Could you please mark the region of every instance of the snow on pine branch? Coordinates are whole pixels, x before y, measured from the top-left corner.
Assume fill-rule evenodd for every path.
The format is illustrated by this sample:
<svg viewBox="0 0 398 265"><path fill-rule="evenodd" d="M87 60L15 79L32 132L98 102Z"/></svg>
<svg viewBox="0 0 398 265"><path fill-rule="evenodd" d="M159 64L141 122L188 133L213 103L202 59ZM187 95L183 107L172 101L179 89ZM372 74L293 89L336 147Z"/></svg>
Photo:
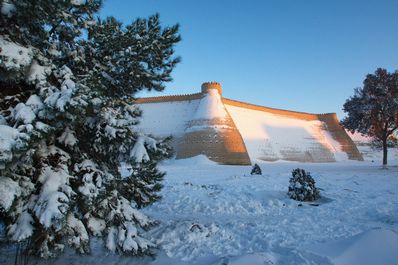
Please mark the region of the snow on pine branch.
<svg viewBox="0 0 398 265"><path fill-rule="evenodd" d="M104 220L103 219L92 216L88 213L83 217L87 220L87 226L94 236L102 236L102 234L106 227L106 224Z"/></svg>
<svg viewBox="0 0 398 265"><path fill-rule="evenodd" d="M36 116L32 109L28 106L27 106L23 103L18 103L14 109L13 108L12 115L13 119L17 122L21 122L24 124L33 124L31 123L35 120Z"/></svg>
<svg viewBox="0 0 398 265"><path fill-rule="evenodd" d="M105 136L111 139L114 139L118 137L126 137L126 135L129 131L129 127L137 123L135 116L138 114L136 108L132 108L131 106L127 105L122 105L124 106L114 107L110 106L103 109L102 118L101 124L105 124L104 132Z"/></svg>
<svg viewBox="0 0 398 265"><path fill-rule="evenodd" d="M55 220L61 219L65 214L68 208L69 201L68 197L64 192L58 191L61 187L65 187L70 177L67 173L63 170L56 171L49 167L46 167L43 171L39 178L39 182L43 184L41 191L36 204L33 210L39 221L44 227L48 228L53 225Z"/></svg>
<svg viewBox="0 0 398 265"><path fill-rule="evenodd" d="M67 219L67 233L69 236L68 241L69 245L70 245L77 249L80 253L84 253L88 252L88 249L89 235L82 221L78 219L71 213L69 213Z"/></svg>
<svg viewBox="0 0 398 265"><path fill-rule="evenodd" d="M26 102L25 105L30 107L32 111L36 114L38 114L40 110L42 110L44 107L44 105L41 99L38 95L34 94L30 96Z"/></svg>
<svg viewBox="0 0 398 265"><path fill-rule="evenodd" d="M77 6L86 4L86 0L71 0L71 2L72 4Z"/></svg>
<svg viewBox="0 0 398 265"><path fill-rule="evenodd" d="M11 16L12 18L12 16L15 11L15 5L6 0L4 0L1 7L1 14L10 18Z"/></svg>
<svg viewBox="0 0 398 265"><path fill-rule="evenodd" d="M72 103L72 97L76 91L77 88L75 82L71 79L73 75L72 71L68 67L64 65L55 73L58 78L62 81L60 89L53 86L47 90L48 95L44 102L46 104L50 107L55 108L61 112L64 112L67 104Z"/></svg>
<svg viewBox="0 0 398 265"><path fill-rule="evenodd" d="M115 252L118 248L126 252L132 252L135 254L147 251L151 247L156 246L148 240L139 236L138 235L136 227L130 222L128 222L123 226L114 226L110 227L107 238L106 242L106 246L111 252Z"/></svg>
<svg viewBox="0 0 398 265"><path fill-rule="evenodd" d="M15 222L9 226L8 231L8 236L12 239L10 240L16 241L18 242L26 239L32 236L34 228L33 226L34 220L31 214L29 213L27 205L23 205L25 206L21 206L17 207L17 212L18 216Z"/></svg>
<svg viewBox="0 0 398 265"><path fill-rule="evenodd" d="M108 228L108 233L106 243L106 247L112 252L119 250L131 252L134 254L147 251L149 248L154 246L154 244L138 235L138 231L137 227L148 227L152 222L147 216L135 209L129 201L123 197L117 196L117 192L113 190L113 195L116 200L116 204L113 202L113 208L110 213L109 212L105 221L110 222L113 220L122 220L122 223L118 222ZM112 201L104 200L101 207L106 207L106 205Z"/></svg>
<svg viewBox="0 0 398 265"><path fill-rule="evenodd" d="M15 198L21 195L21 188L18 183L8 177L0 176L0 195L1 193L0 200L0 210L8 211L12 204Z"/></svg>
<svg viewBox="0 0 398 265"><path fill-rule="evenodd" d="M9 162L12 160L13 156L13 150L16 149L22 148L25 144L26 141L29 140L29 136L27 134L19 132L18 130L7 125L0 125L0 169L4 169L5 167L5 163Z"/></svg>
<svg viewBox="0 0 398 265"><path fill-rule="evenodd" d="M145 162L149 161L151 159L150 158L147 151L146 146L151 150L156 151L156 147L157 141L154 139L150 137L142 135L140 135L137 139L135 144L131 151L130 152L130 157L135 159L135 162L140 163L144 161Z"/></svg>
<svg viewBox="0 0 398 265"><path fill-rule="evenodd" d="M22 46L17 43L6 40L3 36L0 35L0 45L1 49L0 54L0 66L5 68L6 70L15 71L15 70L20 71L31 65L32 60L33 56L33 50L31 47L27 48Z"/></svg>
<svg viewBox="0 0 398 265"><path fill-rule="evenodd" d="M66 127L63 133L57 138L58 142L64 145L64 146L71 147L75 146L78 141L75 135L75 132L73 131L68 127Z"/></svg>
<svg viewBox="0 0 398 265"><path fill-rule="evenodd" d="M79 174L83 174L81 175L82 185L78 187L79 192L83 195L89 200L96 198L99 194L104 188L105 183L114 178L111 174L106 174L100 170L97 164L91 160L85 160L80 163L75 165L74 171Z"/></svg>
<svg viewBox="0 0 398 265"><path fill-rule="evenodd" d="M26 81L31 84L45 84L46 80L47 82L47 78L51 73L51 67L47 66L43 66L38 63L37 60L33 60L31 65L27 76L26 77Z"/></svg>
<svg viewBox="0 0 398 265"><path fill-rule="evenodd" d="M73 177L69 173L67 163L69 158L67 154L60 149L54 146L50 146L48 149L48 154L42 154L50 159L58 159L56 169L49 165L43 167L39 176L38 180L42 185L35 204L33 208L33 212L39 221L44 227L48 228L52 226L56 229L61 225L61 220L65 215L69 207L69 199L74 193L69 184L69 180Z"/></svg>

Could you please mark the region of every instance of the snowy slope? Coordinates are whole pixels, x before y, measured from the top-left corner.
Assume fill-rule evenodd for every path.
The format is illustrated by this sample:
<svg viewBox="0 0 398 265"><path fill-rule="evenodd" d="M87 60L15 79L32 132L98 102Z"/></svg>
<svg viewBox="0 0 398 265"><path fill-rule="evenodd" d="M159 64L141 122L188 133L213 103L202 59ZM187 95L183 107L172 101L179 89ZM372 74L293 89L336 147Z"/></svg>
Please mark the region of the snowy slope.
<svg viewBox="0 0 398 265"><path fill-rule="evenodd" d="M297 119L256 110L248 109L229 105L225 105L242 136L250 157L252 160L259 159L268 161L283 160L290 160L291 153L295 153L299 156L305 157L309 153L313 153L327 156L329 155L338 161L343 160L347 160L347 154L341 151L339 143L334 140L324 128L324 124L319 121L309 121Z"/></svg>
<svg viewBox="0 0 398 265"><path fill-rule="evenodd" d="M325 256L332 260L332 263L346 265L363 265L386 264L397 264L398 238L398 233L395 231L387 229L376 228L365 232L360 233L354 236L326 243L318 244L311 244L305 247L309 249L309 251L319 255Z"/></svg>

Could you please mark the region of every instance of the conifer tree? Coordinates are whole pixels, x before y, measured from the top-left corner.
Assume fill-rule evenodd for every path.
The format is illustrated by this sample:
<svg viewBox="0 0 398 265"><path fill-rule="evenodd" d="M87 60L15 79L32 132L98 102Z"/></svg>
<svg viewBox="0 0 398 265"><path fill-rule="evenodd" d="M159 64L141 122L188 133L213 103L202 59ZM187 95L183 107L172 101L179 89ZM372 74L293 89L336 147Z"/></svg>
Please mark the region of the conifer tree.
<svg viewBox="0 0 398 265"><path fill-rule="evenodd" d="M173 45L180 40L177 26L161 28L158 15L145 19L139 19L126 27L113 18L93 20L101 4L98 0L47 1L41 0L0 1L3 14L0 21L0 190L4 196L0 201L0 217L7 225L7 235L11 241L31 240L31 252L44 257L52 257L66 246L72 247L81 253L89 253L89 241L92 236L104 237L105 246L111 251L137 253L146 253L153 244L141 236L141 231L153 222L138 209L159 199L160 182L164 174L156 168L157 161L170 156L171 152L166 139L157 139L137 132L134 127L139 121L140 111L134 104L133 94L143 89L162 90L179 58L174 57ZM122 175L119 170L121 161L131 166L131 173ZM87 37L83 37L83 31L88 31Z"/></svg>

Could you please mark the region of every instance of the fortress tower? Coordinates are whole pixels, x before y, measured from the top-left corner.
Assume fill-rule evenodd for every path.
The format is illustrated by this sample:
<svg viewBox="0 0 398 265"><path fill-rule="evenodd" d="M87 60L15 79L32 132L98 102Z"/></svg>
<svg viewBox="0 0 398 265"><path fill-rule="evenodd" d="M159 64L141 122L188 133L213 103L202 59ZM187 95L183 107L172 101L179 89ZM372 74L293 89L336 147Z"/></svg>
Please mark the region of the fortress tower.
<svg viewBox="0 0 398 265"><path fill-rule="evenodd" d="M231 117L225 107L222 101L222 91L221 84L216 82L202 83L201 88L202 94L198 105L194 113L193 118L187 125L184 137L179 141L178 148L177 159L196 156L201 154L206 155L209 159L222 164L232 164L247 165L251 164L245 145L242 138Z"/></svg>
<svg viewBox="0 0 398 265"><path fill-rule="evenodd" d="M222 96L222 88L220 83L216 82L206 82L201 85L201 91L203 94L208 92L209 90L213 89L217 90L220 96Z"/></svg>

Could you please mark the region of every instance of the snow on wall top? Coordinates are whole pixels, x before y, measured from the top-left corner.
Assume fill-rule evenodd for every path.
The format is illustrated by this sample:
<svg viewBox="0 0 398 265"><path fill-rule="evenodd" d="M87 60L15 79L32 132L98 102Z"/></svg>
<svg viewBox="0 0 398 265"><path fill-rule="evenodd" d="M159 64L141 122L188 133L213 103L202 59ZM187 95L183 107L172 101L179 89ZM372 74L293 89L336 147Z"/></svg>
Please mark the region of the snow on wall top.
<svg viewBox="0 0 398 265"><path fill-rule="evenodd" d="M209 119L222 118L226 117L227 114L220 95L217 89L211 89L206 92L203 97L200 101L200 103L195 113L194 120L205 119Z"/></svg>
<svg viewBox="0 0 398 265"><path fill-rule="evenodd" d="M143 112L139 126L139 130L145 133L154 134L160 136L167 136L172 135L177 137L183 135L188 128L188 126L192 120L200 120L204 119L208 120L218 118L222 119L227 115L226 110L222 102L222 99L217 89L209 89L204 93L176 96L170 96L142 99L136 100Z"/></svg>
<svg viewBox="0 0 398 265"><path fill-rule="evenodd" d="M138 128L144 133L163 137L172 135L176 137L183 135L187 124L192 118L199 104L200 98L195 100L181 101L158 102L143 104L138 104L143 113Z"/></svg>

